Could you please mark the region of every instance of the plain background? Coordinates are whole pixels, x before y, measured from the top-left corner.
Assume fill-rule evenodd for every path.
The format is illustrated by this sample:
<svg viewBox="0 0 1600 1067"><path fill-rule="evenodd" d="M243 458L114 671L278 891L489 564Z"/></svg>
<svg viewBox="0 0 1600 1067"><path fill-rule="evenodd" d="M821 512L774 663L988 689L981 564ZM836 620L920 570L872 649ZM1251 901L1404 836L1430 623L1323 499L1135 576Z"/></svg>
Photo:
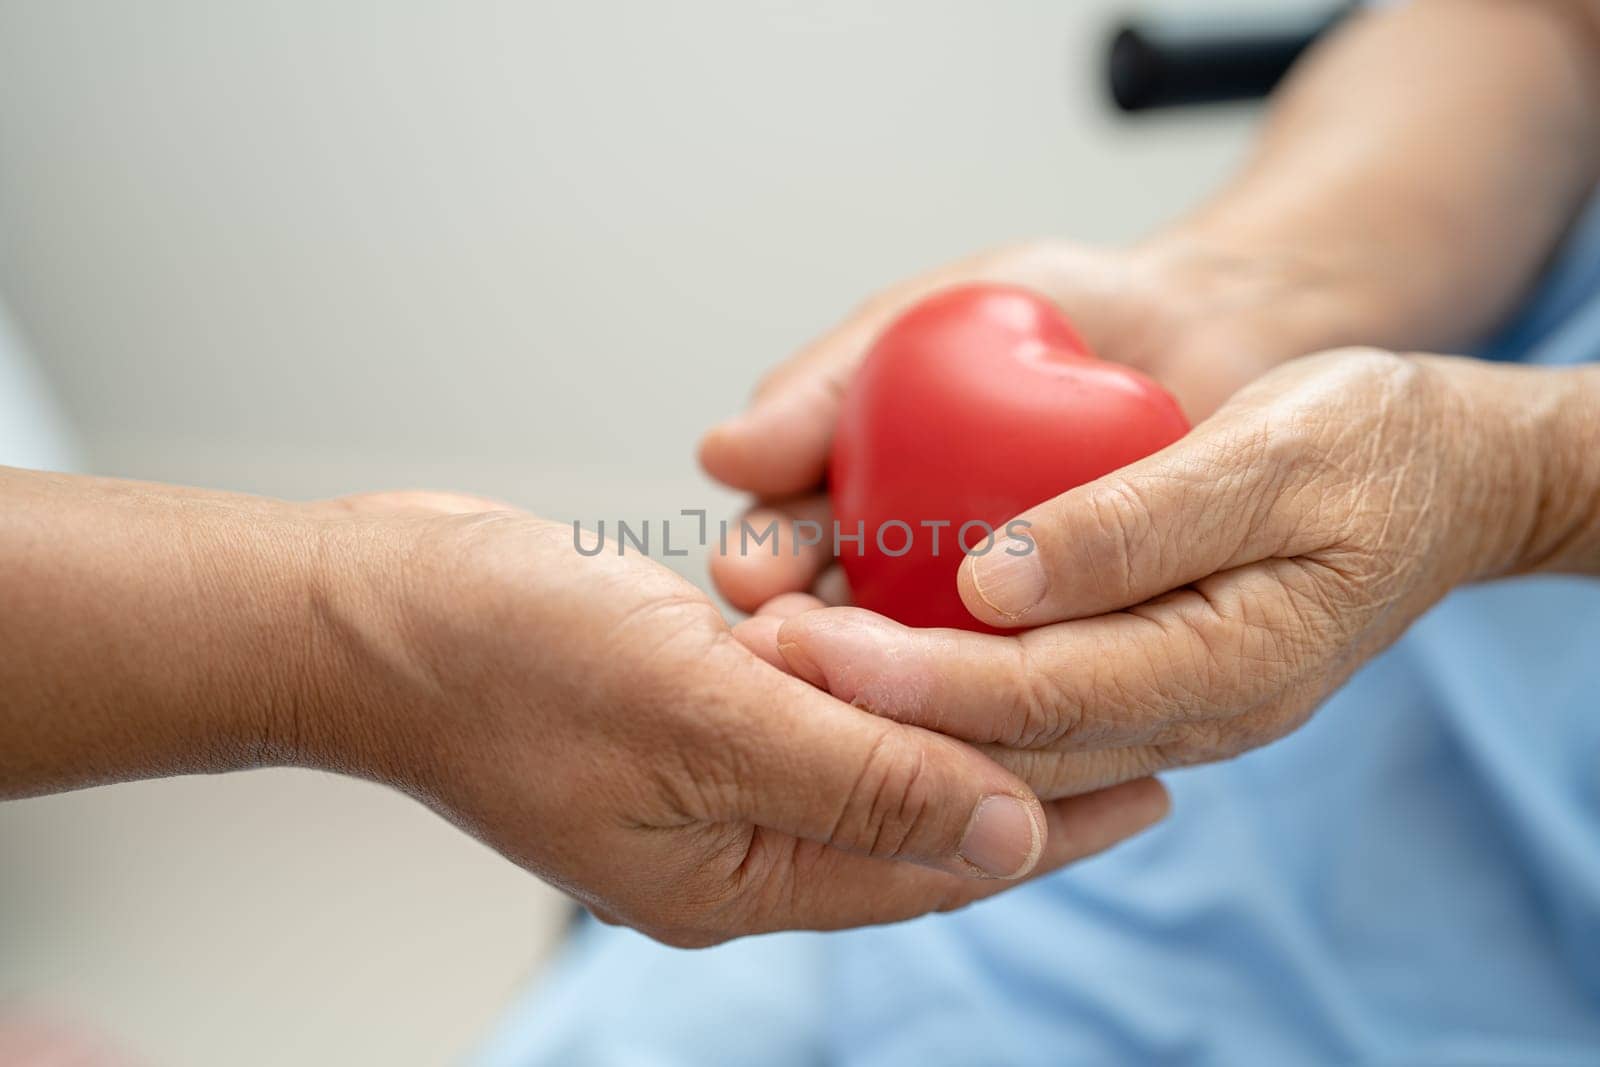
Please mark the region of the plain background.
<svg viewBox="0 0 1600 1067"><path fill-rule="evenodd" d="M1258 114L1237 108L1127 123L1108 112L1099 81L1104 32L1122 4L1093 0L992 3L852 2L551 3L356 0L0 0L0 293L79 434L92 471L302 498L412 484L481 491L565 520L658 515L700 505L730 515L737 501L696 474L692 446L702 428L738 408L762 371L890 280L996 243L1050 234L1109 242L1135 238L1197 199L1238 161ZM555 894L409 801L372 786L299 771L137 784L0 807L0 997L85 1021L160 1064L438 1063L461 1053L548 951L564 914Z"/></svg>

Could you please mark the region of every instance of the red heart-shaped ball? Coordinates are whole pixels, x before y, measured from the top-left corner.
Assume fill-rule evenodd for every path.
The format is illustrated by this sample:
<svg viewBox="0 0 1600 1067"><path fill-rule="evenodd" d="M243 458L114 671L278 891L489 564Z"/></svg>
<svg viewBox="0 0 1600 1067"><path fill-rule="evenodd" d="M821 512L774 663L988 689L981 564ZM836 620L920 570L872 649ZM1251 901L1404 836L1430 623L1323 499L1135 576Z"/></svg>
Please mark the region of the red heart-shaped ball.
<svg viewBox="0 0 1600 1067"><path fill-rule="evenodd" d="M908 309L876 340L844 396L831 457L830 481L840 557L856 603L910 625L989 630L965 611L956 582L964 545L974 551L1004 539L1006 522L1037 504L1152 453L1186 434L1189 425L1172 395L1135 370L1095 358L1057 308L1035 293L1013 286L971 285L938 292Z"/></svg>

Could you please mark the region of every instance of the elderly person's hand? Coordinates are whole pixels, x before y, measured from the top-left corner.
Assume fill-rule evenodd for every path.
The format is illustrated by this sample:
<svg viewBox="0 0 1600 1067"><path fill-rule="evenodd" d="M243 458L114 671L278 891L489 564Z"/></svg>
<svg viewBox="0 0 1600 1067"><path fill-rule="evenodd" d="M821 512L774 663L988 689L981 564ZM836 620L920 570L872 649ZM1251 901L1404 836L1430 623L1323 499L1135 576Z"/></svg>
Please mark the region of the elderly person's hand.
<svg viewBox="0 0 1600 1067"><path fill-rule="evenodd" d="M1344 680L1456 584L1570 561L1562 559L1595 514L1582 482L1556 473L1594 432L1593 410L1575 402L1584 374L1508 368L1467 360L1348 350L1296 360L1253 383L1185 438L1155 455L1024 512L1036 548L1020 556L997 550L964 560L959 578L961 597L975 618L998 627L1038 627L1013 636L910 629L858 608L811 608L810 598L786 597L740 629L750 646L835 695L886 716L980 743L1045 796L1061 796L1181 765L1229 757L1277 738L1296 727Z"/></svg>
<svg viewBox="0 0 1600 1067"><path fill-rule="evenodd" d="M793 520L827 523L831 517L823 482L840 396L875 336L906 307L940 288L971 281L1005 282L1032 288L1060 306L1099 356L1142 369L1174 392L1192 419L1207 416L1235 390L1287 358L1339 344L1358 333L1367 313L1345 261L1298 251L1291 254L1239 247L1204 236L1173 235L1133 249L1093 248L1062 241L1045 241L994 251L905 282L875 297L845 323L769 374L748 411L708 432L701 444L700 461L713 477L758 498L748 520L758 530L779 519L780 551L726 552L712 559L712 578L732 605L750 612L777 595L811 590L829 603L848 603L848 591L826 545L788 544Z"/></svg>

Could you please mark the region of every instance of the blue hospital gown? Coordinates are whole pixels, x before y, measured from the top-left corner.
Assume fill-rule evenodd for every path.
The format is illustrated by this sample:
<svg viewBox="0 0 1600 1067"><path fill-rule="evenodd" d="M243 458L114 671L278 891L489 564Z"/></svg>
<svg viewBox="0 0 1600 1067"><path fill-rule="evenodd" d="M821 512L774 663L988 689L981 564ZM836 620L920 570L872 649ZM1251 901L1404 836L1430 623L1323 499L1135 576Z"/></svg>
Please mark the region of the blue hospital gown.
<svg viewBox="0 0 1600 1067"><path fill-rule="evenodd" d="M845 1065L1197 1063L1279 1065L1341 1063L1600 1065L1600 580L1533 577L1458 590L1348 684L1298 733L1236 761L1169 774L1175 813L1164 825L1102 856L959 913L841 934L781 934L691 953L662 947L634 933L585 923L545 979L514 1010L481 1052L482 1065ZM1482 355L1555 365L1600 358L1600 204L1595 205L1529 307Z"/></svg>

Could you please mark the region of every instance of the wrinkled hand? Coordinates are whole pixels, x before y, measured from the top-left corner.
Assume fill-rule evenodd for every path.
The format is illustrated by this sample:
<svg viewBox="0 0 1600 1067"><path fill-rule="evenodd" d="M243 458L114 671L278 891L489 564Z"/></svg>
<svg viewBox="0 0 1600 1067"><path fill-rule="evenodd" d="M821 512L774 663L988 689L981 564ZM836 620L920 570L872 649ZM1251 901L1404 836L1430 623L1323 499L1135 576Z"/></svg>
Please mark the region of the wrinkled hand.
<svg viewBox="0 0 1600 1067"><path fill-rule="evenodd" d="M1529 538L1542 508L1537 437L1524 426L1543 405L1527 371L1435 357L1406 358L1375 351L1342 351L1297 360L1256 381L1185 438L1160 453L1026 511L1037 550L1018 557L998 550L964 560L959 577L961 597L975 618L999 627L1038 627L1013 636L910 629L858 608L814 608L812 597L783 597L738 630L753 650L846 700L885 716L977 742L1045 796L1063 796L1169 768L1230 757L1282 736L1300 724L1343 681L1456 584L1533 565Z"/></svg>
<svg viewBox="0 0 1600 1067"><path fill-rule="evenodd" d="M288 759L372 777L407 790L520 864L585 901L598 915L679 945L698 945L782 927L831 928L899 919L958 906L1110 845L1163 815L1166 795L1153 780L1043 807L1023 783L966 744L863 713L763 663L738 643L703 593L638 555L579 556L571 529L475 499L426 494L387 494L315 506L321 548L311 602L316 619L314 695L290 703L268 742Z"/></svg>
<svg viewBox="0 0 1600 1067"><path fill-rule="evenodd" d="M1094 249L1063 242L1042 242L983 255L896 286L867 303L855 316L766 377L749 411L707 433L701 447L701 463L719 481L754 494L760 501L748 520L759 530L777 518L783 539L796 519L827 524L832 520L822 484L840 395L875 337L902 309L937 289L972 281L1005 282L1033 288L1059 305L1100 357L1138 367L1172 390L1193 420L1204 417L1241 386L1287 358L1331 346L1354 334L1355 300L1347 298L1342 272L1305 260L1290 261L1255 251L1235 251L1174 238L1134 250ZM712 578L729 602L746 612L781 594L810 590L831 603L848 603L849 591L826 546L790 545L785 539L777 552L728 553L712 560Z"/></svg>

